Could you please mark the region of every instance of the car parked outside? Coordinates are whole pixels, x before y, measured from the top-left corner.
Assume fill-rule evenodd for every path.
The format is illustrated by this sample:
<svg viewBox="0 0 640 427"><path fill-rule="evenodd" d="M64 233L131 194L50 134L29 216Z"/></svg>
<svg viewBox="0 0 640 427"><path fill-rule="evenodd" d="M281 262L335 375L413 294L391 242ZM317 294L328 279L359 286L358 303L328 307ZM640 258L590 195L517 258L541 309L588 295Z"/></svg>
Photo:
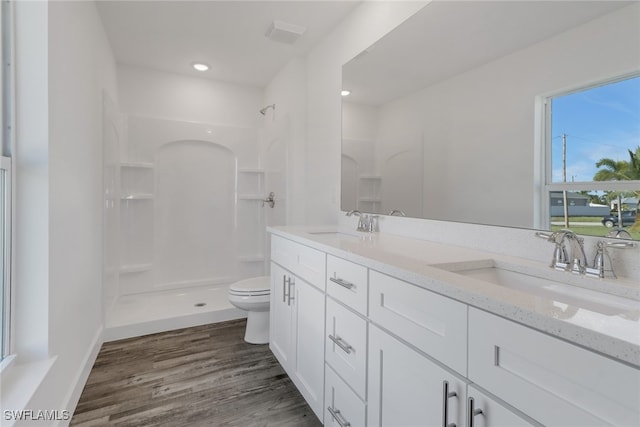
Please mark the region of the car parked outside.
<svg viewBox="0 0 640 427"><path fill-rule="evenodd" d="M636 219L637 211L622 211L622 226L629 226L635 223ZM601 221L604 226L608 228L611 228L618 225L618 214L614 212L614 213L603 217Z"/></svg>

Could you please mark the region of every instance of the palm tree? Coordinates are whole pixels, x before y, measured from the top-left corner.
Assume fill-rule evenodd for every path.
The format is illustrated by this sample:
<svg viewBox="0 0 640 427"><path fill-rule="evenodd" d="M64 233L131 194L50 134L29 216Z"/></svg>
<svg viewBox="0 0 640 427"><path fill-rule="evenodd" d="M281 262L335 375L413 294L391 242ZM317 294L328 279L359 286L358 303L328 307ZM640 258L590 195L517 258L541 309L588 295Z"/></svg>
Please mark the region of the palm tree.
<svg viewBox="0 0 640 427"><path fill-rule="evenodd" d="M601 159L596 163L596 167L601 168L594 176L594 181L627 180L640 180L640 145L635 150L635 152L630 149L628 151L630 158L629 162L625 160L617 161L612 159L606 158ZM631 195L640 201L640 189L625 193L611 193L608 195L619 197L625 195ZM633 230L640 230L640 221L637 220L631 228ZM619 210L622 208L619 205Z"/></svg>

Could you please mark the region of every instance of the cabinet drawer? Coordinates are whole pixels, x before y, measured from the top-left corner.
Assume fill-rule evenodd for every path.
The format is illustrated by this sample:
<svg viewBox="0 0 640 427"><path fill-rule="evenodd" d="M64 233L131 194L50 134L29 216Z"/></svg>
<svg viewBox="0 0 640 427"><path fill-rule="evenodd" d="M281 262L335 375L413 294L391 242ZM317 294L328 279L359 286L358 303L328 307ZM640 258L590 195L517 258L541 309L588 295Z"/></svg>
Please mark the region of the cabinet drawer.
<svg viewBox="0 0 640 427"><path fill-rule="evenodd" d="M362 266L327 254L327 293L332 296L337 300L366 316L367 314L367 268Z"/></svg>
<svg viewBox="0 0 640 427"><path fill-rule="evenodd" d="M472 308L469 313L469 378L476 383L544 425L580 426L601 425L640 426L640 370L620 363L587 350L510 321Z"/></svg>
<svg viewBox="0 0 640 427"><path fill-rule="evenodd" d="M367 321L331 299L327 297L325 360L356 392L361 398L365 399L366 382L365 384L366 372Z"/></svg>
<svg viewBox="0 0 640 427"><path fill-rule="evenodd" d="M467 309L466 305L405 282L374 271L369 271L369 318L374 322L460 373L466 375L467 343Z"/></svg>
<svg viewBox="0 0 640 427"><path fill-rule="evenodd" d="M324 281L325 277L326 257L325 253L317 250L275 235L271 235L271 259L294 274L305 280L314 286L324 291L325 287Z"/></svg>
<svg viewBox="0 0 640 427"><path fill-rule="evenodd" d="M330 366L327 366L325 370L325 403L324 426L340 427L346 425L353 427L365 427L366 406L338 375L334 372Z"/></svg>

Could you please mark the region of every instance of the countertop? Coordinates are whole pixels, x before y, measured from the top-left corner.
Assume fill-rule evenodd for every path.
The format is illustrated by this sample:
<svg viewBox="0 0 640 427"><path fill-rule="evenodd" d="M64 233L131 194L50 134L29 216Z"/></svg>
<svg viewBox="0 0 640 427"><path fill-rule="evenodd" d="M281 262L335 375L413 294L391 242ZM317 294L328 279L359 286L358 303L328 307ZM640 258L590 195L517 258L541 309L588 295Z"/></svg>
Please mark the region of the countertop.
<svg viewBox="0 0 640 427"><path fill-rule="evenodd" d="M640 369L640 284L626 279L605 280L556 271L539 262L456 246L380 233L361 233L349 230L339 230L335 227L303 226L267 227L269 232L403 280L445 296L546 333L634 366ZM460 266L474 266L485 267L495 265L508 267L522 273L544 278L566 286L571 292L561 295L537 294L494 284L490 282L465 276L455 272ZM575 299L572 289L578 295L587 297Z"/></svg>

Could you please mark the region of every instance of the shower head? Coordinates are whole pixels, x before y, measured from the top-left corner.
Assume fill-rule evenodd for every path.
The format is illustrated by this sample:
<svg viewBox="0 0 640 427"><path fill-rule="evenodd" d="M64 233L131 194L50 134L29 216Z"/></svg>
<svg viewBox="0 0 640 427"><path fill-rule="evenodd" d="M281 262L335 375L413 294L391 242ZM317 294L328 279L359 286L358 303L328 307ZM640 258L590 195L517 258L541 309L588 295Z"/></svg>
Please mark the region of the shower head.
<svg viewBox="0 0 640 427"><path fill-rule="evenodd" d="M275 110L275 104L271 104L266 106L260 110L259 111L261 115L262 113L263 117L269 109L271 109Z"/></svg>

